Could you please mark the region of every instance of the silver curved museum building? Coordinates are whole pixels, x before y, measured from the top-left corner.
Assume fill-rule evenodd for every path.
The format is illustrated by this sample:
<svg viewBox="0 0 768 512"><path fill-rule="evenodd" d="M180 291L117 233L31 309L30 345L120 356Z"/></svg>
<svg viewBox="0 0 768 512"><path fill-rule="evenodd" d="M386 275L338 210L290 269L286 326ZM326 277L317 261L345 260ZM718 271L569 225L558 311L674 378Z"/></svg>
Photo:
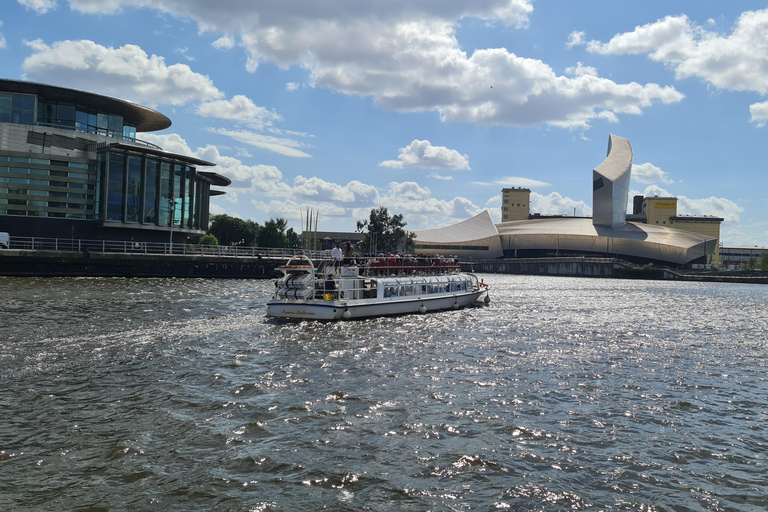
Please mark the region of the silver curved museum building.
<svg viewBox="0 0 768 512"><path fill-rule="evenodd" d="M12 80L0 80L0 232L9 232L11 236L105 240L168 241L171 235L177 243L189 237L204 234L208 226L210 197L224 192L211 187L223 187L232 183L229 179L210 170L215 164L200 159L165 151L160 147L137 138L137 134L165 129L171 126L170 119L157 111L128 101L92 93L43 84Z"/></svg>
<svg viewBox="0 0 768 512"><path fill-rule="evenodd" d="M464 260L511 258L570 257L576 256L613 257L641 264L649 263L682 267L698 264L717 264L720 218L709 216L677 216L677 198L634 197L632 214L627 214L633 153L629 140L610 134L606 159L593 170L593 218L530 214L530 189L520 188L502 189L502 222L495 225L487 211L461 223L443 228L416 232L416 253L456 254Z"/></svg>

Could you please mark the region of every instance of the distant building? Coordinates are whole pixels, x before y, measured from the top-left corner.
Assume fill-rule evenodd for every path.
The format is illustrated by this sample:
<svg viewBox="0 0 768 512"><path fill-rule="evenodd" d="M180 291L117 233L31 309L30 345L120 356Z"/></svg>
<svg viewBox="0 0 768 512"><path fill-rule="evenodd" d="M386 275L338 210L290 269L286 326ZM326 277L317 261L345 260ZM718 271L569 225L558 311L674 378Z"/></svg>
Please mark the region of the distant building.
<svg viewBox="0 0 768 512"><path fill-rule="evenodd" d="M758 260L762 257L763 253L768 252L768 247L741 247L736 246L732 247L720 247L720 261L722 266L729 270L741 269L745 268L747 263L751 257L753 257Z"/></svg>
<svg viewBox="0 0 768 512"><path fill-rule="evenodd" d="M165 129L171 126L170 118L149 108L124 100L56 86L13 80L0 80L0 231L19 237L40 237L109 240L169 241L171 234L176 242L184 242L188 236L204 234L209 224L209 198L225 192L211 188L230 185L229 179L207 169L215 164L197 158L165 151L160 147L137 138L137 134Z"/></svg>
<svg viewBox="0 0 768 512"><path fill-rule="evenodd" d="M531 190L527 188L502 188L502 197L501 218L503 222L518 220L525 220L529 218L530 214L530 196Z"/></svg>
<svg viewBox="0 0 768 512"><path fill-rule="evenodd" d="M667 226L680 230L701 234L714 238L719 245L720 225L725 219L715 216L681 216L677 215L678 198L674 197L650 197L636 196L634 200L633 217L648 224ZM720 263L719 251L715 250L708 258L707 264L719 267Z"/></svg>
<svg viewBox="0 0 768 512"><path fill-rule="evenodd" d="M593 218L560 215L548 216L530 212L530 190L523 188L502 188L501 223L494 225L487 212L452 226L416 232L416 252L453 254L460 250L463 259L526 258L569 256L615 257L639 264L649 263L681 267L718 262L719 217L677 216L677 198L635 198L633 214L627 215L627 210L633 151L627 139L610 134L606 159L593 170Z"/></svg>

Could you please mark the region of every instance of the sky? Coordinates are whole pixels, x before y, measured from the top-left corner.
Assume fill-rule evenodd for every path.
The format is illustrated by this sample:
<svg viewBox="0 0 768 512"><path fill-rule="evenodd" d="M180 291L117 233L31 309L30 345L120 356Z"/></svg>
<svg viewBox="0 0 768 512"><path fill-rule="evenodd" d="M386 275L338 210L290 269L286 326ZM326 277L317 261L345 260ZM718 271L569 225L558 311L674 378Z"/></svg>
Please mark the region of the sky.
<svg viewBox="0 0 768 512"><path fill-rule="evenodd" d="M84 90L134 101L160 111L174 122L168 130L137 135L168 150L205 159L233 181L226 194L211 199L211 211L263 223L271 218L283 218L298 231L308 207L319 213L320 231L351 231L379 205L404 216L408 230L430 229L457 223L486 210L499 222L502 187L530 187L532 213L592 215L592 170L605 160L610 133L629 139L634 151L631 194L678 197L678 214L722 216L721 242L728 246L768 246L768 1L650 0L641 2L541 0L5 0L0 0L0 76Z"/></svg>

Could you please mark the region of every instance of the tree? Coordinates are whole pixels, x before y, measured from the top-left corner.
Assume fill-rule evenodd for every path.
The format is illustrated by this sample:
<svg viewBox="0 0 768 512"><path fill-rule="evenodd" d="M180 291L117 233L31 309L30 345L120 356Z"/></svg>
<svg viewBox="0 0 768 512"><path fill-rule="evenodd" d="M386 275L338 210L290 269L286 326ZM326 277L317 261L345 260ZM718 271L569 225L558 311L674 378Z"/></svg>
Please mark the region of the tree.
<svg viewBox="0 0 768 512"><path fill-rule="evenodd" d="M300 245L299 235L292 229L294 228L289 228L286 233L287 243L287 247L295 249L298 249Z"/></svg>
<svg viewBox="0 0 768 512"><path fill-rule="evenodd" d="M390 215L386 207L381 206L377 209L372 209L368 220L357 221L357 233L367 229L365 236L362 243L363 249L372 252L396 252L400 249L409 253L413 249L415 234L404 229L407 224L403 220L403 214Z"/></svg>
<svg viewBox="0 0 768 512"><path fill-rule="evenodd" d="M763 251L760 258L759 259L759 269L762 271L768 271L768 251Z"/></svg>
<svg viewBox="0 0 768 512"><path fill-rule="evenodd" d="M747 261L745 265L746 269L749 270L754 270L756 269L758 265L758 261L755 255L751 255Z"/></svg>
<svg viewBox="0 0 768 512"><path fill-rule="evenodd" d="M229 216L225 214L212 216L212 221L208 233L214 235L222 245L239 245L250 246L254 245L259 229L259 225L252 221L245 221L241 219Z"/></svg>
<svg viewBox="0 0 768 512"><path fill-rule="evenodd" d="M261 247L281 248L288 246L288 240L285 231L287 225L287 221L281 218L268 220L260 230L257 238L258 246Z"/></svg>
<svg viewBox="0 0 768 512"><path fill-rule="evenodd" d="M203 236L198 240L198 245L216 246L220 245L216 236L212 234L207 234Z"/></svg>

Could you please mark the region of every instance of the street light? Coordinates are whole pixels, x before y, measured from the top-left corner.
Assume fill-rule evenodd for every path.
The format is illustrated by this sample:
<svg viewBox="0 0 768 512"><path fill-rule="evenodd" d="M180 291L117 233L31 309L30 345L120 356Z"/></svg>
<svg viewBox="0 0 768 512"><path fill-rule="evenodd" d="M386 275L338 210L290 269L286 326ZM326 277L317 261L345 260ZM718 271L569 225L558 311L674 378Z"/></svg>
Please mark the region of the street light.
<svg viewBox="0 0 768 512"><path fill-rule="evenodd" d="M173 255L173 228L174 224L175 206L175 202L171 200L170 205L170 232L169 249L169 253Z"/></svg>

